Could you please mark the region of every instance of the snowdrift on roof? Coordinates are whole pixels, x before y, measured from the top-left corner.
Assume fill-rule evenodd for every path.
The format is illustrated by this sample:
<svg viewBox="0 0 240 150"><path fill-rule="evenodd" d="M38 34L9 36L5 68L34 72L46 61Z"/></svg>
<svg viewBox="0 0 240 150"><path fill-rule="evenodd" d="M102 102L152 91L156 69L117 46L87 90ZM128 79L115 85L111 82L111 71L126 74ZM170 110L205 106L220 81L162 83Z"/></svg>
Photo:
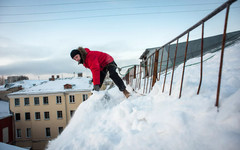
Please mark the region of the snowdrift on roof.
<svg viewBox="0 0 240 150"><path fill-rule="evenodd" d="M168 96L168 92L167 88L162 94L162 81L156 83L151 93L144 96L131 92L132 96L128 99L124 98L123 94L119 92L116 87L108 91L111 100L104 99L105 92L96 92L86 101L79 106L69 124L59 136L49 143L47 150L80 150L149 150L201 150L205 149L210 150L238 150L240 146L240 103L239 99L240 95L240 65L239 54L240 43L226 49L225 51L219 113L215 106L216 90L220 56L220 52L216 52L213 58L204 63L204 73L202 87L199 96L196 95L199 81L199 65L192 66L186 68L182 96L181 100L178 98L182 67L181 65L176 69L173 87L172 96ZM188 60L187 64L195 63L199 58ZM169 74L165 88L169 86ZM206 58L214 54L207 54Z"/></svg>

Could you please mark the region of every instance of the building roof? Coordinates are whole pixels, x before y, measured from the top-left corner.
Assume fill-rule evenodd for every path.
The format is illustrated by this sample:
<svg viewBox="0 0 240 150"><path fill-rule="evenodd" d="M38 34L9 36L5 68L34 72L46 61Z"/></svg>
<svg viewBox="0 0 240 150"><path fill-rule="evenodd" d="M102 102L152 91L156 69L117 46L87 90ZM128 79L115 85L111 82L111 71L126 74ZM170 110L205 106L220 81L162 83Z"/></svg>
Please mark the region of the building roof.
<svg viewBox="0 0 240 150"><path fill-rule="evenodd" d="M8 89L4 87L6 86L5 85L0 85L0 91L6 91Z"/></svg>
<svg viewBox="0 0 240 150"><path fill-rule="evenodd" d="M21 87L25 89L25 88L29 88L33 86L35 86L41 84L41 83L47 81L45 80L20 80L22 81L17 81L12 83L8 83L2 86L0 86L0 90L7 90L11 88L17 87Z"/></svg>
<svg viewBox="0 0 240 150"><path fill-rule="evenodd" d="M10 112L9 111L9 103L4 101L0 101L0 119L7 118L5 117L11 116Z"/></svg>
<svg viewBox="0 0 240 150"><path fill-rule="evenodd" d="M21 95L30 95L43 94L47 94L63 92L78 91L91 91L92 89L92 83L89 81L92 79L83 77L76 77L78 78L73 78L57 79L53 81L47 81L43 82L39 85L34 86L29 88L24 89L20 91L9 94L8 95L8 96ZM72 85L72 89L64 89L64 85L65 85L68 84Z"/></svg>
<svg viewBox="0 0 240 150"><path fill-rule="evenodd" d="M14 145L10 145L5 143L0 142L0 148L4 150L29 150L29 148L22 148Z"/></svg>

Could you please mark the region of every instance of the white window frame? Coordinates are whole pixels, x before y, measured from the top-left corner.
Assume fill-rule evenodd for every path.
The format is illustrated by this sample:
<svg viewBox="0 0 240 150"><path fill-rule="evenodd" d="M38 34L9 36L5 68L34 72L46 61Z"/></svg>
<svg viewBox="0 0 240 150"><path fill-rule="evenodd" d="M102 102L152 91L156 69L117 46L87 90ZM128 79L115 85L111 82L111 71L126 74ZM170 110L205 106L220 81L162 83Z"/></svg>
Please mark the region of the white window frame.
<svg viewBox="0 0 240 150"><path fill-rule="evenodd" d="M63 127L58 127L58 130L59 136L63 131L64 130Z"/></svg>
<svg viewBox="0 0 240 150"><path fill-rule="evenodd" d="M75 103L75 96L73 95L69 95L69 103Z"/></svg>
<svg viewBox="0 0 240 150"><path fill-rule="evenodd" d="M57 111L57 119L63 119L63 115L62 111Z"/></svg>
<svg viewBox="0 0 240 150"><path fill-rule="evenodd" d="M51 131L50 127L49 127L45 128L45 134L47 138L50 138L51 136ZM49 128L49 136L48 134L48 130Z"/></svg>
<svg viewBox="0 0 240 150"><path fill-rule="evenodd" d="M31 113L29 112L25 112L25 120L27 121L31 120ZM27 119L27 114L29 114L29 119Z"/></svg>
<svg viewBox="0 0 240 150"><path fill-rule="evenodd" d="M44 112L44 120L50 120L50 112ZM48 118L46 118L46 113L48 113Z"/></svg>
<svg viewBox="0 0 240 150"><path fill-rule="evenodd" d="M56 104L62 104L62 100L61 96L56 96Z"/></svg>
<svg viewBox="0 0 240 150"><path fill-rule="evenodd" d="M38 97L34 97L34 105L40 105L40 98ZM38 104L36 104L36 101L38 101Z"/></svg>
<svg viewBox="0 0 240 150"><path fill-rule="evenodd" d="M47 96L43 97L43 103L44 105L48 105L49 104L49 100ZM47 102L48 103L45 103L45 99Z"/></svg>
<svg viewBox="0 0 240 150"><path fill-rule="evenodd" d="M70 110L70 117L74 117L73 116L75 112L75 110Z"/></svg>
<svg viewBox="0 0 240 150"><path fill-rule="evenodd" d="M19 98L15 98L14 101L15 106L21 106L20 105L20 99ZM16 101L18 101L18 104L16 105Z"/></svg>
<svg viewBox="0 0 240 150"><path fill-rule="evenodd" d="M35 112L35 120L41 120L41 113L39 112ZM39 118L37 118L37 114L39 114Z"/></svg>
<svg viewBox="0 0 240 150"><path fill-rule="evenodd" d="M82 97L83 101L86 101L88 98L88 94L83 94Z"/></svg>
<svg viewBox="0 0 240 150"><path fill-rule="evenodd" d="M22 137L21 134L21 129L16 129L16 138L21 138Z"/></svg>
<svg viewBox="0 0 240 150"><path fill-rule="evenodd" d="M31 128L26 128L26 138L31 138Z"/></svg>
<svg viewBox="0 0 240 150"><path fill-rule="evenodd" d="M30 99L31 98L27 97L25 98L24 99L24 106L29 106L30 104ZM29 103L26 103L27 102Z"/></svg>

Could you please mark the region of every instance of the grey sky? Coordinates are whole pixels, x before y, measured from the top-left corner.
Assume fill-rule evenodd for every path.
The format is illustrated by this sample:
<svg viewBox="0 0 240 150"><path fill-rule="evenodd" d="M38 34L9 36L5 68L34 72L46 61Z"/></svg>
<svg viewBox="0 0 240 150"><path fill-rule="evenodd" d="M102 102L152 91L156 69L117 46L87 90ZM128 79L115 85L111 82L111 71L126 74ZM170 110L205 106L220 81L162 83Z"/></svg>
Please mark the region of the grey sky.
<svg viewBox="0 0 240 150"><path fill-rule="evenodd" d="M183 0L181 1L133 0L126 1L122 0L114 0L107 2L87 1L93 3L82 3L83 1L72 0L67 2L63 0L42 1L12 0L7 1L0 1L0 35L0 75L17 75L32 74L32 78L36 78L44 74L54 74L80 72L88 72L84 67L80 67L70 58L69 54L71 50L80 46L87 47L93 50L103 51L113 56L119 67L139 63L139 58L146 48L161 46L172 39L197 22L226 1L222 0L198 1ZM206 36L221 34L223 31L223 25L225 10L214 19L206 24ZM233 31L240 30L240 5L238 1L231 6L228 28L228 32ZM190 40L194 38L199 38L200 34L196 31L190 35Z"/></svg>

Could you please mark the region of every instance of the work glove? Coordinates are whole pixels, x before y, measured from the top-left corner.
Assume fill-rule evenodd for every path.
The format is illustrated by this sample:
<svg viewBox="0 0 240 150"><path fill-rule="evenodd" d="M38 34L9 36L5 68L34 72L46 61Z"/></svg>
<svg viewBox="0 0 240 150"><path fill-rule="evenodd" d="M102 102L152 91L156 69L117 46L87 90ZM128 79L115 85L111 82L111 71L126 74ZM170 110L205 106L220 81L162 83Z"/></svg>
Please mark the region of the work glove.
<svg viewBox="0 0 240 150"><path fill-rule="evenodd" d="M93 91L94 90L95 91L99 91L100 90L100 86L98 85L94 85Z"/></svg>

